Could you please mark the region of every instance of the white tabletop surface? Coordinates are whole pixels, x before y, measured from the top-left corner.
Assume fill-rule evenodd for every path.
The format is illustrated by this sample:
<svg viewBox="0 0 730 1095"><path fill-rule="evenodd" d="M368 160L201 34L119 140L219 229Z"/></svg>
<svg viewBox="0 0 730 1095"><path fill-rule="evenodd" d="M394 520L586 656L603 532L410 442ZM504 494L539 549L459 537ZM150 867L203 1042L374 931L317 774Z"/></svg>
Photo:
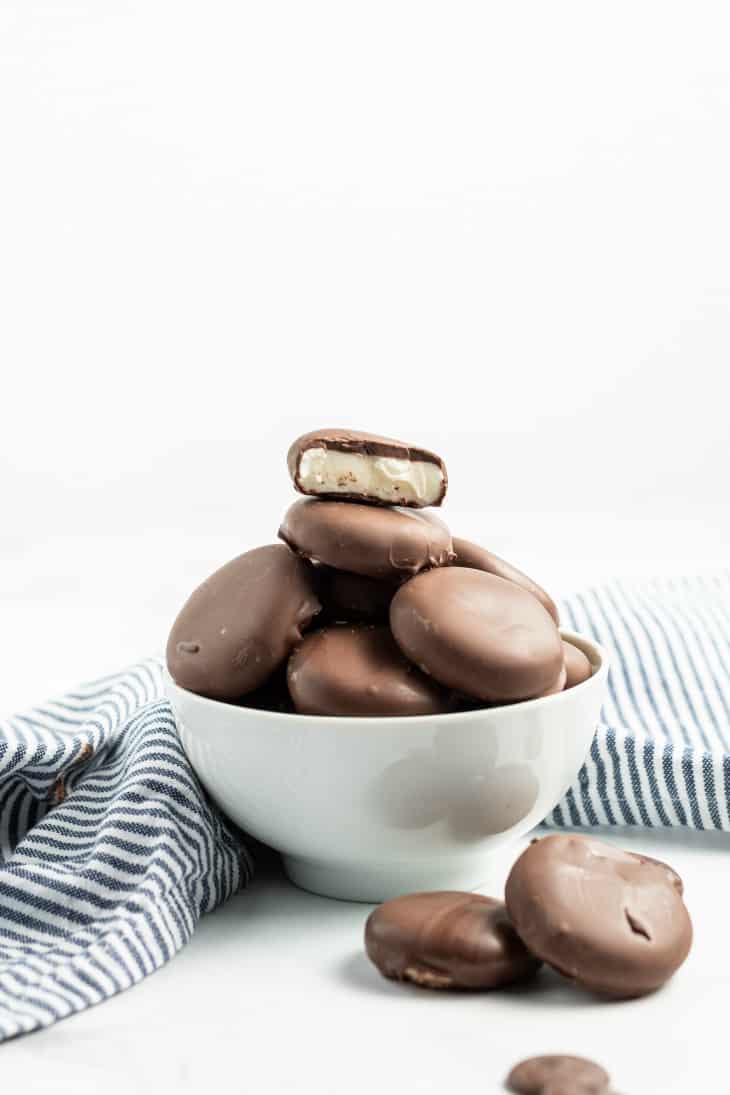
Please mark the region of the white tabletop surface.
<svg viewBox="0 0 730 1095"><path fill-rule="evenodd" d="M727 417L730 83L726 3L542 3L301 0L4 0L0 5L0 367L3 379L0 439L0 715L162 649L173 615L194 584L238 551L271 541L291 495L283 455L293 436L321 425L347 425L408 438L444 453L451 477L445 516L453 529L511 558L557 594L616 573L670 573L726 565L730 556ZM670 860L684 876L697 938L689 962L665 991L638 1003L598 1004L545 974L534 990L449 998L388 985L366 963L360 946L366 908L307 896L270 873L201 924L192 942L169 965L130 992L65 1023L0 1048L3 1089L26 1093L243 1092L260 1095L452 1092L462 1083L488 1095L519 1056L555 1049L595 1056L608 1066L622 1095L715 1090L726 1060L728 837L634 833L620 840Z"/></svg>

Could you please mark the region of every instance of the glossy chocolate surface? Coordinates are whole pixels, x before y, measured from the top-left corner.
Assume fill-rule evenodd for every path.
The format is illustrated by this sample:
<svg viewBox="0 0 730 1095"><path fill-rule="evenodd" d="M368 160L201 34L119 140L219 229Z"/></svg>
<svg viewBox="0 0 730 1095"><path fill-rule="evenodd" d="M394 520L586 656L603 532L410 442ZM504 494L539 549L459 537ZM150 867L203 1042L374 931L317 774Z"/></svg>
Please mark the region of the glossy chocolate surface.
<svg viewBox="0 0 730 1095"><path fill-rule="evenodd" d="M637 997L653 991L670 978L688 956L692 939L692 925L681 895L681 880L666 864L621 850L595 839L574 835L555 835L533 842L514 864L506 885L506 904L517 932L530 949L564 975L599 994L621 998Z"/></svg>
<svg viewBox="0 0 730 1095"><path fill-rule="evenodd" d="M503 903L477 894L448 891L407 895L382 904L368 918L365 933L366 950L371 960L385 977L429 988L446 989L491 989L533 975L541 964L525 948L510 923Z"/></svg>

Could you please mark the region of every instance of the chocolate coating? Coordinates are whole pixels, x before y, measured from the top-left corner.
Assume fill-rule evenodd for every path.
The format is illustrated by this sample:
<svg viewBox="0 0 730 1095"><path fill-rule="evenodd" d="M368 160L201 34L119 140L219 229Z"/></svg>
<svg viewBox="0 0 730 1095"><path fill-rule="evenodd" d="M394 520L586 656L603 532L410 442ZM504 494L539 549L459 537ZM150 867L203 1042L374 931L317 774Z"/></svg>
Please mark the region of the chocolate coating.
<svg viewBox="0 0 730 1095"><path fill-rule="evenodd" d="M365 500L396 505L403 505L417 508L426 505L440 506L446 493L448 482L447 471L443 460L433 452L398 440L360 431L345 429L321 429L304 434L292 443L287 454L287 466L295 488L303 494L359 501ZM342 489L345 484L340 483L335 494L321 487L307 488L300 474L303 454L312 449L322 449L329 453L341 453L376 459L385 458L410 463L417 462L433 465L440 471L438 487L428 498L421 501L413 498L408 491L403 490L396 477L389 485L388 495L386 499L357 485L354 477L348 476L353 488L350 492Z"/></svg>
<svg viewBox="0 0 730 1095"><path fill-rule="evenodd" d="M599 1065L585 1058L563 1055L544 1055L525 1060L517 1064L511 1071L506 1082L508 1089L518 1095L545 1095L549 1092L559 1095L603 1095L608 1091L610 1080L608 1073Z"/></svg>
<svg viewBox="0 0 730 1095"><path fill-rule="evenodd" d="M408 658L444 685L488 702L506 702L537 697L552 688L560 674L563 664L562 641L554 621L536 598L514 583L481 571L456 567L444 567L416 576L397 592L391 604L390 621L394 637Z"/></svg>
<svg viewBox="0 0 730 1095"><path fill-rule="evenodd" d="M370 959L385 977L429 988L452 989L492 989L533 975L541 964L524 946L513 929L503 903L477 894L446 891L403 896L380 905L368 918L365 930L365 946Z"/></svg>
<svg viewBox="0 0 730 1095"><path fill-rule="evenodd" d="M320 608L312 583L311 568L284 545L274 544L251 550L227 563L208 578L191 594L174 623L167 642L167 663L170 674L179 686L201 695L220 700L235 700L259 688L286 658Z"/></svg>
<svg viewBox="0 0 730 1095"><path fill-rule="evenodd" d="M316 569L318 595L323 607L323 615L328 621L343 622L370 622L387 623L391 600L400 583L376 579L319 565Z"/></svg>
<svg viewBox="0 0 730 1095"><path fill-rule="evenodd" d="M653 991L671 977L688 955L692 939L691 921L676 884L678 877L664 864L617 849L600 841L574 835L555 835L533 842L514 864L506 885L506 902L513 924L528 948L567 977L597 993L618 998L637 997Z"/></svg>
<svg viewBox="0 0 730 1095"><path fill-rule="evenodd" d="M558 676L551 686L540 695L545 696L556 694L563 691L566 688L567 672L565 665L563 665Z"/></svg>
<svg viewBox="0 0 730 1095"><path fill-rule="evenodd" d="M560 620L556 604L546 591L530 578L511 564L484 548L470 541L454 537L453 542L453 549L456 554L455 565L484 571L513 582L525 589L538 598L557 624Z"/></svg>
<svg viewBox="0 0 730 1095"><path fill-rule="evenodd" d="M387 627L340 625L315 632L307 636L291 657L288 666L288 686L296 711L307 714L356 717L422 715L441 713L452 708L451 695L423 674L401 654Z"/></svg>
<svg viewBox="0 0 730 1095"><path fill-rule="evenodd" d="M566 673L565 690L581 683L592 675L592 667L589 659L583 652L571 643L563 641L563 645Z"/></svg>
<svg viewBox="0 0 730 1095"><path fill-rule="evenodd" d="M278 536L302 556L336 568L375 578L386 579L415 574L427 567L440 567L452 560L451 536L446 526L436 517L423 511L302 498L287 510Z"/></svg>

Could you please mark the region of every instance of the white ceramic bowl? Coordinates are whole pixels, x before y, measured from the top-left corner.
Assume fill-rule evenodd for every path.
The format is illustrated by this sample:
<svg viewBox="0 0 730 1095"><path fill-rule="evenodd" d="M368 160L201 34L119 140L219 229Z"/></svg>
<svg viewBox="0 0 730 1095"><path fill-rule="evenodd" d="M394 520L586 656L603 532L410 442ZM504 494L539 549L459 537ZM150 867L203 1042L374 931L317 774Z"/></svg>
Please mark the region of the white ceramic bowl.
<svg viewBox="0 0 730 1095"><path fill-rule="evenodd" d="M587 638L563 630L562 635L585 652L593 665L592 678L565 692L512 705L441 715L407 717L351 718L296 715L255 710L207 699L180 688L167 675L167 691L186 753L200 779L222 811L247 832L282 853L287 874L298 886L326 896L375 902L409 891L449 888L474 889L486 883L494 855L540 822L556 805L574 779L589 749L604 697L608 668L605 652Z"/></svg>

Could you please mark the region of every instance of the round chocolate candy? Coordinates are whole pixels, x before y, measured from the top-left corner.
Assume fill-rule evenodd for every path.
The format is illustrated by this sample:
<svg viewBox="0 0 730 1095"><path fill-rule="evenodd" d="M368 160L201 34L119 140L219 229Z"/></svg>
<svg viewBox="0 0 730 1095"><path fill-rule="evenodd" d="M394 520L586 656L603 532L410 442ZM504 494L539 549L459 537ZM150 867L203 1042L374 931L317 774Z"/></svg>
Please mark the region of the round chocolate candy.
<svg viewBox="0 0 730 1095"><path fill-rule="evenodd" d="M385 977L429 988L450 989L492 989L533 975L541 964L525 947L511 926L504 903L477 894L457 892L434 892L403 896L380 905L368 918L365 931L365 946L370 959Z"/></svg>
<svg viewBox="0 0 730 1095"><path fill-rule="evenodd" d="M436 714L452 709L451 695L422 673L402 655L387 627L339 625L314 632L306 637L290 658L288 668L288 688L298 713L331 716L399 716Z"/></svg>
<svg viewBox="0 0 730 1095"><path fill-rule="evenodd" d="M523 1060L511 1070L506 1082L508 1089L518 1095L544 1095L548 1092L560 1095L564 1092L573 1095L603 1095L608 1091L610 1080L608 1073L599 1065L585 1058L565 1055L545 1055Z"/></svg>
<svg viewBox="0 0 730 1095"><path fill-rule="evenodd" d="M692 941L692 924L677 885L678 877L665 865L616 848L598 840L572 835L555 835L533 842L514 864L506 885L506 902L513 924L528 948L561 973L598 994L619 998L637 997L652 992L669 979L687 957Z"/></svg>
<svg viewBox="0 0 730 1095"><path fill-rule="evenodd" d="M174 623L168 639L166 656L169 672L178 685L206 697L222 700L236 700L260 687L286 658L320 608L313 586L311 567L281 543L253 549L234 559L215 572L191 594Z"/></svg>
<svg viewBox="0 0 730 1095"><path fill-rule="evenodd" d="M553 600L546 591L530 578L511 564L481 546L467 540L453 537L453 549L456 555L454 565L484 571L513 582L525 589L538 598L557 624L559 620L558 609Z"/></svg>
<svg viewBox="0 0 730 1095"><path fill-rule="evenodd" d="M553 688L563 668L562 642L555 623L537 598L514 583L481 571L457 567L444 567L419 575L408 582L397 592L391 604L390 621L393 635L406 656L443 685L488 702L508 702L537 697Z"/></svg>
<svg viewBox="0 0 730 1095"><path fill-rule="evenodd" d="M583 651L567 641L563 641L564 658L566 671L565 689L568 689L588 679L592 674L592 667L590 661Z"/></svg>
<svg viewBox="0 0 730 1095"><path fill-rule="evenodd" d="M315 570L317 578L317 592L323 607L323 615L328 621L339 622L360 622L387 623L391 600L400 583L384 580L380 580L325 566L317 566Z"/></svg>
<svg viewBox="0 0 730 1095"><path fill-rule="evenodd" d="M427 567L441 567L453 559L450 532L441 520L427 512L346 502L303 499L294 503L287 512L279 531L280 538L302 556L335 568L375 578L390 579L415 574Z"/></svg>

